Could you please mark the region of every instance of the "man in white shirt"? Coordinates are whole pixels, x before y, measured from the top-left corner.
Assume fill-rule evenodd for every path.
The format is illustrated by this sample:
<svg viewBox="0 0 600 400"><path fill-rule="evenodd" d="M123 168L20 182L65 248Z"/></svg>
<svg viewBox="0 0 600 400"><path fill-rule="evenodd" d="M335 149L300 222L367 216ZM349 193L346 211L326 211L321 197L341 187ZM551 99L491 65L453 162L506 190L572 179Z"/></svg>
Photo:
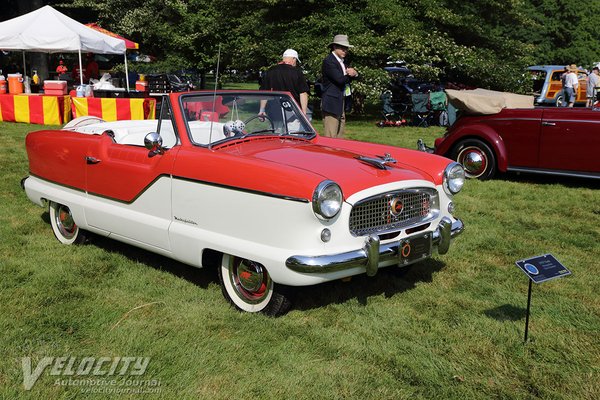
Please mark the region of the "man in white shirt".
<svg viewBox="0 0 600 400"><path fill-rule="evenodd" d="M568 72L565 78L565 103L568 104L568 107L573 107L575 102L579 85L578 78L578 69L575 64L571 64L568 69Z"/></svg>

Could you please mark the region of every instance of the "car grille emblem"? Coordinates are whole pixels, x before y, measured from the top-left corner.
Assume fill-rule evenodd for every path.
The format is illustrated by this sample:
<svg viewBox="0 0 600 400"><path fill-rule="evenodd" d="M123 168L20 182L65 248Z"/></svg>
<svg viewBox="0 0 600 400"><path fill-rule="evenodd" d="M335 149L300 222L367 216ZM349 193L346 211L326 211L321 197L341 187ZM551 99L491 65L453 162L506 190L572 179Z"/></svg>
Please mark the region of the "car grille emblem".
<svg viewBox="0 0 600 400"><path fill-rule="evenodd" d="M404 208L404 206L403 202L401 198L395 197L390 202L390 210L391 214L395 217L399 216L402 212Z"/></svg>

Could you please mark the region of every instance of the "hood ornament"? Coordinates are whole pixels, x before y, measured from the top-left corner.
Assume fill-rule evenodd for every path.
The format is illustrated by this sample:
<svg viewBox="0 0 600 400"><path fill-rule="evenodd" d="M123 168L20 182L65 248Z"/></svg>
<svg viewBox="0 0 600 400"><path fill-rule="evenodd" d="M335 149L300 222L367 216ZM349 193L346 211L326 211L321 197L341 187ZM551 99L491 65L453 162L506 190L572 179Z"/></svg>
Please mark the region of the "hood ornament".
<svg viewBox="0 0 600 400"><path fill-rule="evenodd" d="M397 162L389 153L385 153L383 156L377 155L377 158L372 157L360 156L355 157L360 161L380 169L384 170L388 169L388 164L394 164Z"/></svg>

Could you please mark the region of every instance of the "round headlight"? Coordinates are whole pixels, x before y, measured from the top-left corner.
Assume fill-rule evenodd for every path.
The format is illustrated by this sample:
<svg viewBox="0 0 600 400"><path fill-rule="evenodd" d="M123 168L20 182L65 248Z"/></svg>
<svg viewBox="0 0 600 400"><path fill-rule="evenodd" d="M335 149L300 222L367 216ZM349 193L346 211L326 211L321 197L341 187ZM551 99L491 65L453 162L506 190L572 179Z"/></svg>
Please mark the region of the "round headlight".
<svg viewBox="0 0 600 400"><path fill-rule="evenodd" d="M339 186L333 181L326 180L320 183L314 191L312 200L313 204L313 210L317 216L327 219L335 217L338 213L340 211L343 199L342 192Z"/></svg>
<svg viewBox="0 0 600 400"><path fill-rule="evenodd" d="M458 193L462 188L464 184L465 180L465 175L464 168L458 163L454 162L449 164L444 171L443 181L443 185L445 190L447 194L452 195Z"/></svg>

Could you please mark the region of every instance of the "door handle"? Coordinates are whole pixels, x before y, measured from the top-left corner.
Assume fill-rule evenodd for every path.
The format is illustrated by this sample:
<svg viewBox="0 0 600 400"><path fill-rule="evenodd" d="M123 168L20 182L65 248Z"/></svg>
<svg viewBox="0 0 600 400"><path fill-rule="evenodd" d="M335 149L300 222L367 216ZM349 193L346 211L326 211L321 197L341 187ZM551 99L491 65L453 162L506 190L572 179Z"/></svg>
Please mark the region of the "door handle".
<svg viewBox="0 0 600 400"><path fill-rule="evenodd" d="M96 164L102 161L94 157L90 156L86 156L85 159L87 164Z"/></svg>
<svg viewBox="0 0 600 400"><path fill-rule="evenodd" d="M542 126L556 126L556 123L552 122L544 122L546 121L542 122Z"/></svg>

